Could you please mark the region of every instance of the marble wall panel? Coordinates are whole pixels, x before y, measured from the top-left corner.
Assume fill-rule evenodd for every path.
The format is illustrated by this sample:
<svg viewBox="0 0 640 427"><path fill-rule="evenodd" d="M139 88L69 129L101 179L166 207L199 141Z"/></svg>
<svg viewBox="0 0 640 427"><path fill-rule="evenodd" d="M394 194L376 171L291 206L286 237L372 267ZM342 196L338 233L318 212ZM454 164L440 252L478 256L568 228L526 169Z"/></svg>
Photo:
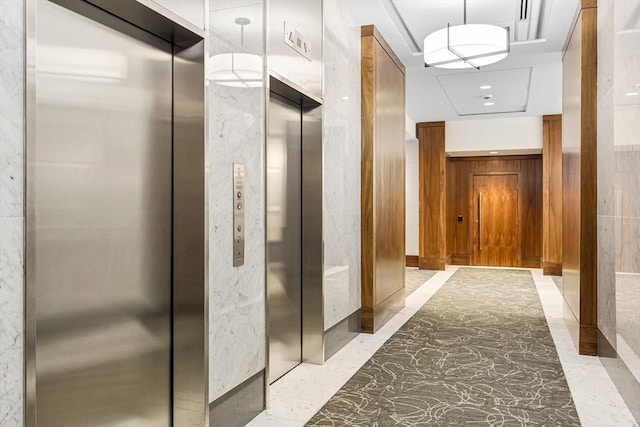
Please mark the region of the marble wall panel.
<svg viewBox="0 0 640 427"><path fill-rule="evenodd" d="M24 5L22 0L2 0L0 4L0 46L2 50L0 57L0 187L0 217L21 217L23 213L23 140L24 124L23 120L24 56Z"/></svg>
<svg viewBox="0 0 640 427"><path fill-rule="evenodd" d="M640 409L637 398L640 388L640 372L635 362L640 355L640 253L640 139L640 20L640 0L615 2L608 0L598 0L598 217L598 327L617 352L615 360L603 359L603 363L637 419L640 420Z"/></svg>
<svg viewBox="0 0 640 427"><path fill-rule="evenodd" d="M323 205L325 257L324 266L324 322L325 331L360 308L360 130L360 29L351 18L343 0L324 0L325 39L324 46L324 110L323 123L324 179Z"/></svg>
<svg viewBox="0 0 640 427"><path fill-rule="evenodd" d="M204 29L205 0L152 0L177 15L200 28Z"/></svg>
<svg viewBox="0 0 640 427"><path fill-rule="evenodd" d="M598 63L598 210L598 327L610 342L615 346L615 253L614 230L615 226L614 211L614 189L615 173L609 173L612 165L615 161L614 144L614 129L613 80L614 66L613 55L600 55ZM598 7L598 52L613 52L614 44L614 13L613 2L605 2Z"/></svg>
<svg viewBox="0 0 640 427"><path fill-rule="evenodd" d="M23 422L22 390L23 386L23 233L24 150L24 114L23 110L24 88L24 0L1 0L0 5L0 106L0 425L10 427L21 426Z"/></svg>
<svg viewBox="0 0 640 427"><path fill-rule="evenodd" d="M238 83L236 88L209 79L209 276L210 286L209 399L213 401L265 368L265 259L264 128L265 118L263 81L255 81L250 84ZM261 65L263 50L263 1L238 1L212 0L210 4L210 56L232 52L256 54ZM232 266L232 215L233 211L232 166L234 162L245 165L245 264L237 268ZM234 20L240 17L248 18L252 22L244 27L244 37L241 37L241 28Z"/></svg>

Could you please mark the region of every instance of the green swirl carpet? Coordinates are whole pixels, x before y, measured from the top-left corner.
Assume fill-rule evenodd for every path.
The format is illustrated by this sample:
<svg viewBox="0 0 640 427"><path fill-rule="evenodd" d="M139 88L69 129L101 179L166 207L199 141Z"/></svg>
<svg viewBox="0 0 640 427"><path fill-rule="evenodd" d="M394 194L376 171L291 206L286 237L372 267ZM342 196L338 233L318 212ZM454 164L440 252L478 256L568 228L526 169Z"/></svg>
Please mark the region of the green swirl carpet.
<svg viewBox="0 0 640 427"><path fill-rule="evenodd" d="M580 422L540 304L530 272L522 270L460 268L447 282L405 325L401 327L306 425L313 426L356 426L360 427L417 426L580 426Z"/></svg>

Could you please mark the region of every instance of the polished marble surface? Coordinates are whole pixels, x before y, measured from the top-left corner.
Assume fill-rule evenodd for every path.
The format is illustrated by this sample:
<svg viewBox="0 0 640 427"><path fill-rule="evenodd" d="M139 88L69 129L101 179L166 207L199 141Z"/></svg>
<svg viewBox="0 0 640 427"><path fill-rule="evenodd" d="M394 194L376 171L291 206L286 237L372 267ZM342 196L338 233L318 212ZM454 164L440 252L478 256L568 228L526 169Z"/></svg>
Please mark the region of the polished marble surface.
<svg viewBox="0 0 640 427"><path fill-rule="evenodd" d="M351 18L343 0L323 0L325 29L324 55L323 140L324 159L323 194L323 217L325 258L324 263L324 329L328 330L360 308L360 286L361 282L360 261L360 129L360 29Z"/></svg>
<svg viewBox="0 0 640 427"><path fill-rule="evenodd" d="M598 152L598 327L608 342L616 351L618 358L614 360L602 358L603 363L628 402L632 403L630 408L640 423L640 377L638 373L640 356L640 245L640 127L640 22L637 18L640 14L640 0L620 1L598 0Z"/></svg>
<svg viewBox="0 0 640 427"><path fill-rule="evenodd" d="M426 302L431 298L458 268L449 266L446 271L439 272L407 298L407 306L393 318L376 335L361 334L322 366L302 364L269 388L269 408L252 421L248 426L303 426L328 400L375 352L389 338ZM562 297L552 279L542 275L541 270L531 270L553 340L578 412L582 425L586 427L632 427L638 426L597 357L578 356L563 318L562 309ZM316 384L323 384L315 394Z"/></svg>
<svg viewBox="0 0 640 427"><path fill-rule="evenodd" d="M419 288L427 281L437 273L437 271L429 270L422 270L415 268L407 267L405 270L405 294L409 295Z"/></svg>
<svg viewBox="0 0 640 427"><path fill-rule="evenodd" d="M265 228L264 217L265 205L264 182L264 87L231 87L208 81L209 142L209 312L210 320L209 343L209 400L213 401L265 368ZM263 4L262 0L230 2L226 0L211 0L210 26L216 30L210 33L210 55L233 52L243 52L261 55L263 50ZM237 268L232 265L233 207L232 166L233 162L245 165L245 264ZM239 26L234 21L238 16L250 19L251 23L245 26L243 38Z"/></svg>
<svg viewBox="0 0 640 427"><path fill-rule="evenodd" d="M0 425L10 427L22 425L23 417L22 395L23 391L23 267L24 258L23 249L23 235L24 221L23 216L24 168L24 113L23 109L24 97L24 0L1 0L0 5L0 44L2 52L0 56Z"/></svg>

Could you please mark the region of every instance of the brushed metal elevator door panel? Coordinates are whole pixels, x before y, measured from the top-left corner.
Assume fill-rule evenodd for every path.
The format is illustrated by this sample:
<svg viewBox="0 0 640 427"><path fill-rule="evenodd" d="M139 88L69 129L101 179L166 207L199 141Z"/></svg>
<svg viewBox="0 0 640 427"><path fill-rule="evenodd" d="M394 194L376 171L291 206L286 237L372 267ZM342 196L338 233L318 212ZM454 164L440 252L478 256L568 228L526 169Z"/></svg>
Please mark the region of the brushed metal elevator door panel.
<svg viewBox="0 0 640 427"><path fill-rule="evenodd" d="M36 425L50 427L109 426L164 427L171 426L171 300L172 154L172 57L170 44L130 26L125 34L47 1L38 0L38 30L36 93L36 132L34 177L34 275L36 306Z"/></svg>
<svg viewBox="0 0 640 427"><path fill-rule="evenodd" d="M269 382L272 383L300 363L302 358L302 298L301 277L302 262L301 217L301 138L302 116L300 106L292 103L272 93L270 99L268 115L267 170L267 271L269 334Z"/></svg>

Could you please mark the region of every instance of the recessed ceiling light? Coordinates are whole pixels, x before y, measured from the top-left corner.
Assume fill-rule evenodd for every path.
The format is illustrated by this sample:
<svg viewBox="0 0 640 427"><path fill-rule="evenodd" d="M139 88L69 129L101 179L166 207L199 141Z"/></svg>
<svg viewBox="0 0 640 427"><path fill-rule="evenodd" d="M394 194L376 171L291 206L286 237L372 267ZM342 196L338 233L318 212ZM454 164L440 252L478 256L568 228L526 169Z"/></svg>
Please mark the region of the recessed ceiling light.
<svg viewBox="0 0 640 427"><path fill-rule="evenodd" d="M483 104L486 106L492 106L496 103L492 102L487 102Z"/></svg>
<svg viewBox="0 0 640 427"><path fill-rule="evenodd" d="M492 86L490 85L484 85L479 87L481 88L479 89L483 90L487 90L492 88Z"/></svg>
<svg viewBox="0 0 640 427"><path fill-rule="evenodd" d="M634 96L638 96L640 93L640 92L629 92L624 95L630 97Z"/></svg>
<svg viewBox="0 0 640 427"><path fill-rule="evenodd" d="M498 154L498 151L490 151L489 154Z"/></svg>
<svg viewBox="0 0 640 427"><path fill-rule="evenodd" d="M343 98L342 96L342 100L346 100L344 101L349 100L349 97L348 96L344 96Z"/></svg>

